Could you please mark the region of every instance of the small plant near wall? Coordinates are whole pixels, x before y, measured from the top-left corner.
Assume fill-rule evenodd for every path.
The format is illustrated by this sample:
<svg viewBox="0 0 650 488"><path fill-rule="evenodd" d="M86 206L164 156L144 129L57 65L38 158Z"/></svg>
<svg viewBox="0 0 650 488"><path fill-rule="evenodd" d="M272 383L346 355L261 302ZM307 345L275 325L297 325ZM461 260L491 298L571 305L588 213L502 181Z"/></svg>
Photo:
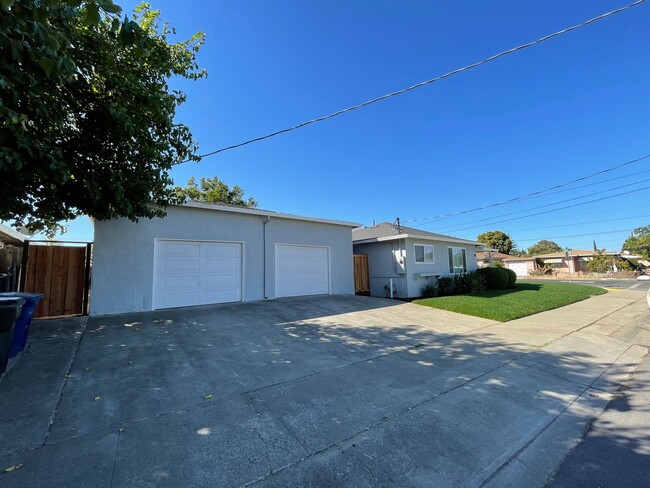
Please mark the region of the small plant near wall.
<svg viewBox="0 0 650 488"><path fill-rule="evenodd" d="M421 291L422 298L433 298L438 296L438 288L436 284L429 283L425 285L424 285Z"/></svg>
<svg viewBox="0 0 650 488"><path fill-rule="evenodd" d="M454 294L454 279L450 276L440 277L437 281L438 296L448 296Z"/></svg>
<svg viewBox="0 0 650 488"><path fill-rule="evenodd" d="M471 293L478 293L486 290L486 282L487 280L485 276L476 271L466 274L466 279L469 285Z"/></svg>

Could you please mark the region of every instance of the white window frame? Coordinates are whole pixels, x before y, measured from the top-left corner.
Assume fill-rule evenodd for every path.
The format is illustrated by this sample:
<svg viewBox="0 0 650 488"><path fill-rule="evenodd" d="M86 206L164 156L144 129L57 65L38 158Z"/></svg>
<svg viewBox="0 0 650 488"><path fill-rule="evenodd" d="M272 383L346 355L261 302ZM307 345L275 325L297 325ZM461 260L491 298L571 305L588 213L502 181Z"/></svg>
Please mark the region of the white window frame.
<svg viewBox="0 0 650 488"><path fill-rule="evenodd" d="M416 243L415 245L414 243L414 262L417 264L435 264L435 252L434 245L432 244L420 244ZM415 248L419 246L425 248L423 251L423 259L426 259L426 246L431 248L432 261L417 261L417 256L415 252Z"/></svg>
<svg viewBox="0 0 650 488"><path fill-rule="evenodd" d="M449 262L448 263L450 270L450 274L460 274L467 273L468 268L467 257L467 249L463 247L456 247L448 246L448 258ZM453 252L459 250L463 252L465 257L464 262L464 270L460 271L456 271L455 267L453 263ZM452 252L450 257L449 250L453 251Z"/></svg>

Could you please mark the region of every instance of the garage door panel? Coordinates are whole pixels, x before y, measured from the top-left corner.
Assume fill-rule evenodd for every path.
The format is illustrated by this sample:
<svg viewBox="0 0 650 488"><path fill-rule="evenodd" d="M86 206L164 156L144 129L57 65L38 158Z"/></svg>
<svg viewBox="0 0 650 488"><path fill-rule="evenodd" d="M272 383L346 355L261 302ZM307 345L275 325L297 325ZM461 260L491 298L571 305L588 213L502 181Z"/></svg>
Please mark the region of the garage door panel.
<svg viewBox="0 0 650 488"><path fill-rule="evenodd" d="M199 271L201 267L201 260L193 258L192 259L178 258L166 258L164 262L164 269L165 273L177 272L184 273L194 271Z"/></svg>
<svg viewBox="0 0 650 488"><path fill-rule="evenodd" d="M327 248L308 247L304 247L302 250L302 254L305 259L316 259L318 260L327 259L328 253Z"/></svg>
<svg viewBox="0 0 650 488"><path fill-rule="evenodd" d="M205 283L206 287L214 289L216 288L223 289L241 287L241 280L239 275L235 274L228 275L207 275L205 278Z"/></svg>
<svg viewBox="0 0 650 488"><path fill-rule="evenodd" d="M327 261L320 261L306 260L303 264L303 272L314 272L327 273L328 265Z"/></svg>
<svg viewBox="0 0 650 488"><path fill-rule="evenodd" d="M154 292L153 303L155 309L229 302L242 301L242 245L238 243L223 243L196 241L171 241L159 240L156 245L156 259L154 273Z"/></svg>
<svg viewBox="0 0 650 488"><path fill-rule="evenodd" d="M200 276L196 275L191 276L165 276L163 279L163 285L165 290L185 290L189 288L198 288L200 285Z"/></svg>
<svg viewBox="0 0 650 488"><path fill-rule="evenodd" d="M276 296L281 297L325 294L329 294L329 252L327 247L317 247L282 245L276 245Z"/></svg>
<svg viewBox="0 0 650 488"><path fill-rule="evenodd" d="M226 257L224 258L241 257L241 246L239 245L235 246L231 244L223 243L206 243L206 247L205 254L208 257Z"/></svg>
<svg viewBox="0 0 650 488"><path fill-rule="evenodd" d="M239 258L231 258L227 259L206 259L206 271L209 272L235 273L239 274L239 270L241 269L241 262Z"/></svg>
<svg viewBox="0 0 650 488"><path fill-rule="evenodd" d="M192 256L199 256L201 253L201 247L200 243L196 242L178 241L166 241L163 245L163 251L165 255L169 256L173 255Z"/></svg>

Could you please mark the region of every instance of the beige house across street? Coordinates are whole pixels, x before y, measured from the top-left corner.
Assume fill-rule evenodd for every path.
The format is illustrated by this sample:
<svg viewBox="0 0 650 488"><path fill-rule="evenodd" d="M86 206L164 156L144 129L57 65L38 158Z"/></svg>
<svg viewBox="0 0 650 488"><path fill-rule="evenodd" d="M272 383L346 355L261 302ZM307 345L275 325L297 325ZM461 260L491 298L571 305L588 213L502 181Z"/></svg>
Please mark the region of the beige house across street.
<svg viewBox="0 0 650 488"><path fill-rule="evenodd" d="M517 276L522 277L534 274L539 267L537 263L539 259L545 265L550 267L553 276L560 276L579 275L589 273L588 264L599 252L591 250L570 250L534 256L518 257L514 256L502 259L507 268L511 269L517 273ZM618 256L617 252L604 252L605 255Z"/></svg>

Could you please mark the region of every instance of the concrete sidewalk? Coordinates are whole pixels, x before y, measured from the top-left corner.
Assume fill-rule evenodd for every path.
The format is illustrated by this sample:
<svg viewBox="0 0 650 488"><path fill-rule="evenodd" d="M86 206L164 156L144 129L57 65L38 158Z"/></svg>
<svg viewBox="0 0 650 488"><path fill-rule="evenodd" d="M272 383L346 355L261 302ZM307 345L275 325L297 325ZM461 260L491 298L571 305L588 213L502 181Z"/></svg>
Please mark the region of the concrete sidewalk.
<svg viewBox="0 0 650 488"><path fill-rule="evenodd" d="M647 351L637 323L648 312L641 292L626 291L599 296L569 306L503 324L415 305L362 297L316 297L90 319L80 345L76 336L80 324L69 325L70 332L34 344L0 385L0 437L12 440L1 447L0 467L23 466L0 476L1 486L481 486L543 486L587 428L629 378ZM34 367L46 372L27 388L23 382L34 375Z"/></svg>

